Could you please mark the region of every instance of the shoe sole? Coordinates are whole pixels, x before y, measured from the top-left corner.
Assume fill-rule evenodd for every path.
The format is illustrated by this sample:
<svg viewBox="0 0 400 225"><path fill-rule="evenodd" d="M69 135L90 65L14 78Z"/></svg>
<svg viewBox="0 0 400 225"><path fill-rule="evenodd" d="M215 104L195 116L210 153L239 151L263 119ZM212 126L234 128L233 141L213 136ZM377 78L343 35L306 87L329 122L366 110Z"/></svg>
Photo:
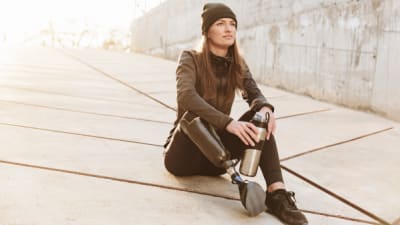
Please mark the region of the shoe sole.
<svg viewBox="0 0 400 225"><path fill-rule="evenodd" d="M247 191L245 199L245 207L248 213L251 217L255 216L265 211L266 209L265 203L265 199L266 195L265 192L259 184L253 182L249 182L247 185Z"/></svg>
<svg viewBox="0 0 400 225"><path fill-rule="evenodd" d="M283 223L283 224L288 225L290 224L286 223L280 219L280 218L273 214L273 212L269 209L267 208L265 212L266 212L273 216ZM292 224L295 225L309 225L309 223L307 222L303 223Z"/></svg>

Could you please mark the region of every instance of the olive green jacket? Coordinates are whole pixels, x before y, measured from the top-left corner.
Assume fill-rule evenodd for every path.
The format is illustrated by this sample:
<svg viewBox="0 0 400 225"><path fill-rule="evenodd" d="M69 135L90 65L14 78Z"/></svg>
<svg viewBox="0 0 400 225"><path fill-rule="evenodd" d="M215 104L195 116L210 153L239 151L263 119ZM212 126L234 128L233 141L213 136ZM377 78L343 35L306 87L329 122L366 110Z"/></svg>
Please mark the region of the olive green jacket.
<svg viewBox="0 0 400 225"><path fill-rule="evenodd" d="M227 81L227 74L231 62L230 58L221 57L211 54L211 62L216 72L217 82L217 95L214 99L206 101L202 96L200 92L200 77L204 74L199 65L199 53L193 50L188 51L183 51L180 56L179 62L176 71L177 99L177 119L175 122L175 127L183 115L187 110L197 115L212 125L218 130L224 130L232 119L230 116L231 109L235 96L229 97L224 94L223 88ZM261 92L253 78L246 63L245 64L244 73L245 77L244 82L244 90L241 90L242 96L247 102L249 105L251 110L257 111L264 106L268 106L274 111L274 107L270 104L268 102Z"/></svg>

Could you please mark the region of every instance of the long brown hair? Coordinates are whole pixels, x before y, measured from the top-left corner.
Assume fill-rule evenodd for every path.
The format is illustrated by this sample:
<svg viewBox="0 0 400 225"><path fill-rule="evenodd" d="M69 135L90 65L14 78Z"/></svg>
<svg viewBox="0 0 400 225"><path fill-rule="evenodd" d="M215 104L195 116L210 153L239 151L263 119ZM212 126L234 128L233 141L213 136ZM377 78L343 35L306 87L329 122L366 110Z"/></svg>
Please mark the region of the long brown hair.
<svg viewBox="0 0 400 225"><path fill-rule="evenodd" d="M200 51L200 58L199 63L202 71L204 71L200 78L201 82L200 89L204 98L207 100L213 99L216 95L216 78L211 62L210 55L211 53L209 47L208 39L206 35L203 35L203 39L202 44ZM231 97L235 94L235 90L239 90L243 89L243 69L244 67L242 59L239 52L238 46L235 39L234 45L230 46L228 50L229 54L232 58L232 63L230 64L229 71L227 75L228 79L227 84L225 88L225 94Z"/></svg>

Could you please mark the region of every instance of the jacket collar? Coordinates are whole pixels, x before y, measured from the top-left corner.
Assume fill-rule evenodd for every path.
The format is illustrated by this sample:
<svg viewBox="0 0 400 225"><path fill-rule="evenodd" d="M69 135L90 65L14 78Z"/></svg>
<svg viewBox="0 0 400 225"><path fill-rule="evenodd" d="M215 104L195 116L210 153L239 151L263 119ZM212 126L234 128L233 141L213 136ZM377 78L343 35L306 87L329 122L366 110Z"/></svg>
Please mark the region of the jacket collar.
<svg viewBox="0 0 400 225"><path fill-rule="evenodd" d="M229 51L227 56L225 57L218 56L214 54L210 51L210 56L211 62L218 64L224 64L226 63L231 64L233 61L233 59L231 55L230 51Z"/></svg>

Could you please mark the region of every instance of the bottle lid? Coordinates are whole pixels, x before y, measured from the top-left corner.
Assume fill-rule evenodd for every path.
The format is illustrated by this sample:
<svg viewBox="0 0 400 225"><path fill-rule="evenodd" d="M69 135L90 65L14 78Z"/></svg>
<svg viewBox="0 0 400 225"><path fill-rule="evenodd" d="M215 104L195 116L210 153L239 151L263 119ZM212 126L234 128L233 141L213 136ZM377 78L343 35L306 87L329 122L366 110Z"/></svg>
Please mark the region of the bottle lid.
<svg viewBox="0 0 400 225"><path fill-rule="evenodd" d="M252 123L258 127L261 127L266 128L268 124L269 118L269 113L263 114L265 113L257 112L256 113L253 117L251 121Z"/></svg>

